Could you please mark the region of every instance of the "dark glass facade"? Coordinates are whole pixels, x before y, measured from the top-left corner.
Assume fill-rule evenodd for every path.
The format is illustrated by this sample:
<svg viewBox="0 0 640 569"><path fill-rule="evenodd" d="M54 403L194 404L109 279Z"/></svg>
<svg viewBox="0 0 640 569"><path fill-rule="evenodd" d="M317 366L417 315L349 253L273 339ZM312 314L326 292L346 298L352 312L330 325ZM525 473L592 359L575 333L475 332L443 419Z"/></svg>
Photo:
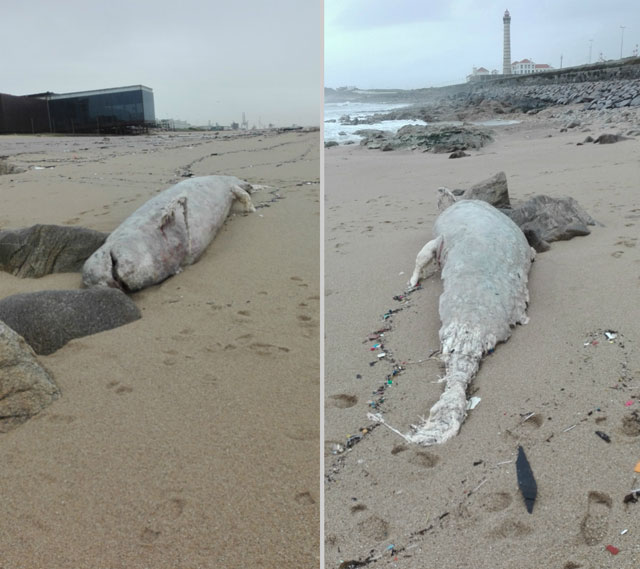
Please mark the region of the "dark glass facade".
<svg viewBox="0 0 640 569"><path fill-rule="evenodd" d="M146 127L155 122L155 115L153 93L147 88L138 88L114 89L65 95L52 95L49 102L53 132L80 133L127 133Z"/></svg>
<svg viewBox="0 0 640 569"><path fill-rule="evenodd" d="M151 89L140 85L126 87L65 94L57 94L49 92L25 96L16 96L0 93L0 133L29 133L52 132L58 133L123 134L132 134L144 131L155 124L154 96Z"/></svg>
<svg viewBox="0 0 640 569"><path fill-rule="evenodd" d="M49 126L46 101L22 96L14 96L6 94L0 94L0 134L49 132Z"/></svg>

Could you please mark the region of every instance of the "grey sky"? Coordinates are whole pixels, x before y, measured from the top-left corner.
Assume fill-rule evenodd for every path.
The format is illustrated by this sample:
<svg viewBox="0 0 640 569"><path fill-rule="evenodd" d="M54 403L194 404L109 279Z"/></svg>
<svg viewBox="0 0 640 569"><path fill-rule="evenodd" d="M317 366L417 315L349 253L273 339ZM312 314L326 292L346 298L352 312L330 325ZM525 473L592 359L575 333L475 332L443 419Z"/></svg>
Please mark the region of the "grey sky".
<svg viewBox="0 0 640 569"><path fill-rule="evenodd" d="M2 8L2 32L0 42L3 58L0 92L18 95L49 91L61 93L141 84L153 88L156 117L186 120L193 124L240 122L244 111L250 124L315 125L320 124L320 101L322 81L322 0L75 0L4 0Z"/></svg>
<svg viewBox="0 0 640 569"><path fill-rule="evenodd" d="M598 61L601 52L606 60L620 58L621 37L623 32L623 56L629 57L640 40L640 2L629 0L501 0L451 0L447 1L419 0L325 0L325 84L330 87L352 85L364 88L416 88L464 82L474 66L502 72L503 44L503 13L508 8L511 15L511 60L517 61L527 58L559 69L562 54L564 67L588 63L590 43L593 39L591 61Z"/></svg>

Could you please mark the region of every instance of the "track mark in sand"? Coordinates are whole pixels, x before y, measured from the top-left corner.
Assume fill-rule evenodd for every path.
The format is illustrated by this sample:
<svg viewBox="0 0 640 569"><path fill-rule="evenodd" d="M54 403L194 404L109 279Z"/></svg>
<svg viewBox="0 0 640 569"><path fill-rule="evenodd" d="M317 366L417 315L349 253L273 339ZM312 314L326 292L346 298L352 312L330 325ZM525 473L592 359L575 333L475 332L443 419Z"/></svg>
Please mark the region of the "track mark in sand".
<svg viewBox="0 0 640 569"><path fill-rule="evenodd" d="M194 329L190 328L187 327L180 331L180 334L185 335L193 335L195 331Z"/></svg>
<svg viewBox="0 0 640 569"><path fill-rule="evenodd" d="M350 408L356 405L359 399L354 395L340 394L329 396L332 406L338 408L343 409Z"/></svg>
<svg viewBox="0 0 640 569"><path fill-rule="evenodd" d="M583 566L580 564L575 562L569 561L570 562L566 562L562 569L579 569Z"/></svg>
<svg viewBox="0 0 640 569"><path fill-rule="evenodd" d="M280 354L284 354L290 352L290 348L283 346L279 346L262 342L257 342L247 343L254 338L254 334L250 333L247 333L239 336L235 339L237 341L244 347L261 356L270 356ZM235 349L239 347L234 344L227 344L224 349L225 350Z"/></svg>
<svg viewBox="0 0 640 569"><path fill-rule="evenodd" d="M602 541L608 528L608 520L612 504L612 500L608 494L596 491L589 491L588 498L587 511L580 525L580 534L584 542L588 545L596 545Z"/></svg>
<svg viewBox="0 0 640 569"><path fill-rule="evenodd" d="M71 218L62 222L65 225L73 225L80 221L80 218L78 217L73 217L75 218Z"/></svg>
<svg viewBox="0 0 640 569"><path fill-rule="evenodd" d="M352 514L356 514L360 512L365 511L368 509L366 505L362 504L357 504L353 506L350 508Z"/></svg>
<svg viewBox="0 0 640 569"><path fill-rule="evenodd" d="M205 374L202 379L203 383L207 385L216 385L218 382L218 378L212 374Z"/></svg>
<svg viewBox="0 0 640 569"><path fill-rule="evenodd" d="M610 254L615 258L619 258L623 255L624 251L617 250L619 251L614 251L614 252Z"/></svg>
<svg viewBox="0 0 640 569"><path fill-rule="evenodd" d="M512 496L507 492L493 492L484 496L480 503L480 507L489 512L496 512L504 510L510 506L513 500Z"/></svg>
<svg viewBox="0 0 640 569"><path fill-rule="evenodd" d="M317 441L319 437L319 431L315 428L304 426L295 426L289 429L284 432L284 434L287 438L298 441L311 441L309 440Z"/></svg>
<svg viewBox="0 0 640 569"><path fill-rule="evenodd" d="M441 458L436 454L425 451L416 451L411 453L408 459L407 459L410 464L424 468L429 469L435 467Z"/></svg>
<svg viewBox="0 0 640 569"><path fill-rule="evenodd" d="M377 541L381 541L387 539L389 532L389 523L385 520L377 516L372 515L357 524L357 530L365 537Z"/></svg>
<svg viewBox="0 0 640 569"><path fill-rule="evenodd" d="M532 533L533 529L528 525L516 519L507 519L492 530L490 532L490 536L497 539L506 538L516 538L523 537Z"/></svg>
<svg viewBox="0 0 640 569"><path fill-rule="evenodd" d="M178 361L174 358L165 358L162 363L167 366L172 366L176 364L177 362Z"/></svg>
<svg viewBox="0 0 640 569"><path fill-rule="evenodd" d="M252 321L251 311L247 310L241 310L236 312L236 313L233 317L234 322L241 324L246 324Z"/></svg>
<svg viewBox="0 0 640 569"><path fill-rule="evenodd" d="M52 414L47 416L47 420L52 423L69 424L77 420L77 417L73 415Z"/></svg>
<svg viewBox="0 0 640 569"><path fill-rule="evenodd" d="M294 499L298 504L305 505L312 505L316 503L316 500L314 499L309 491L304 491L306 492L301 492L295 495Z"/></svg>
<svg viewBox="0 0 640 569"><path fill-rule="evenodd" d="M391 455L396 455L409 449L408 445L400 444L395 446L394 446L391 451Z"/></svg>
<svg viewBox="0 0 640 569"><path fill-rule="evenodd" d="M304 322L308 322L312 320L312 317L311 317L307 315L298 315L297 319L300 321Z"/></svg>
<svg viewBox="0 0 640 569"><path fill-rule="evenodd" d="M121 385L119 381L113 380L106 384L107 389L111 389L115 388L114 393L121 395L125 393L131 393L133 390L133 388L127 385Z"/></svg>
<svg viewBox="0 0 640 569"><path fill-rule="evenodd" d="M619 240L613 245L621 245L626 247L629 248L635 247L637 244L638 238L634 237L631 237L619 236Z"/></svg>
<svg viewBox="0 0 640 569"><path fill-rule="evenodd" d="M299 287L303 287L307 288L308 286L308 284L304 283L304 279L298 276L291 276L290 279L291 280L299 284L296 285Z"/></svg>
<svg viewBox="0 0 640 569"><path fill-rule="evenodd" d="M288 347L277 346L270 344L255 342L248 346L250 350L261 356L270 356L279 353L286 353L290 351Z"/></svg>

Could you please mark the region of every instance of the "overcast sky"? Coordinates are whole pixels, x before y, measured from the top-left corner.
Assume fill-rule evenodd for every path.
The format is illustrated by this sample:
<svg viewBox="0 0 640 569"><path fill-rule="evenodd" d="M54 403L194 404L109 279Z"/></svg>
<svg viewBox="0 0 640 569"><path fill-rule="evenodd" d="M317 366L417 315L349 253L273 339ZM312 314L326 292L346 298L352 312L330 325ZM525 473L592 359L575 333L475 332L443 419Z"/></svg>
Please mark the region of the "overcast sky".
<svg viewBox="0 0 640 569"><path fill-rule="evenodd" d="M3 55L0 92L21 95L49 91L61 93L141 84L154 89L156 119L169 118L186 120L193 124L240 122L244 111L249 124L316 125L320 124L320 107L322 84L322 0L3 0L0 48Z"/></svg>
<svg viewBox="0 0 640 569"><path fill-rule="evenodd" d="M527 58L537 63L546 63L554 67L566 67L588 63L592 39L591 62L598 61L601 52L605 59L618 59L623 38L623 57L631 56L636 45L640 43L640 2L636 0L512 0L498 2L491 0L324 0L325 14L325 85L331 87L350 85L365 88L416 88L464 82L474 66L502 72L503 52L503 14L508 8L511 15L511 62Z"/></svg>

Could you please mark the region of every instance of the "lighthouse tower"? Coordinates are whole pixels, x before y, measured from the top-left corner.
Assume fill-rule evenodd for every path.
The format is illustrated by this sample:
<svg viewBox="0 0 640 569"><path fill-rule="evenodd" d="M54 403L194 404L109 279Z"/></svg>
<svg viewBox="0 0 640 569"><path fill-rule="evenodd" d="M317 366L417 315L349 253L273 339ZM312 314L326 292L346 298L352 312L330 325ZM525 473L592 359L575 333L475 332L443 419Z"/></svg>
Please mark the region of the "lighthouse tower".
<svg viewBox="0 0 640 569"><path fill-rule="evenodd" d="M512 75L511 64L510 36L510 26L511 18L508 10L506 10L503 17L504 29L504 36L503 59L503 75Z"/></svg>

